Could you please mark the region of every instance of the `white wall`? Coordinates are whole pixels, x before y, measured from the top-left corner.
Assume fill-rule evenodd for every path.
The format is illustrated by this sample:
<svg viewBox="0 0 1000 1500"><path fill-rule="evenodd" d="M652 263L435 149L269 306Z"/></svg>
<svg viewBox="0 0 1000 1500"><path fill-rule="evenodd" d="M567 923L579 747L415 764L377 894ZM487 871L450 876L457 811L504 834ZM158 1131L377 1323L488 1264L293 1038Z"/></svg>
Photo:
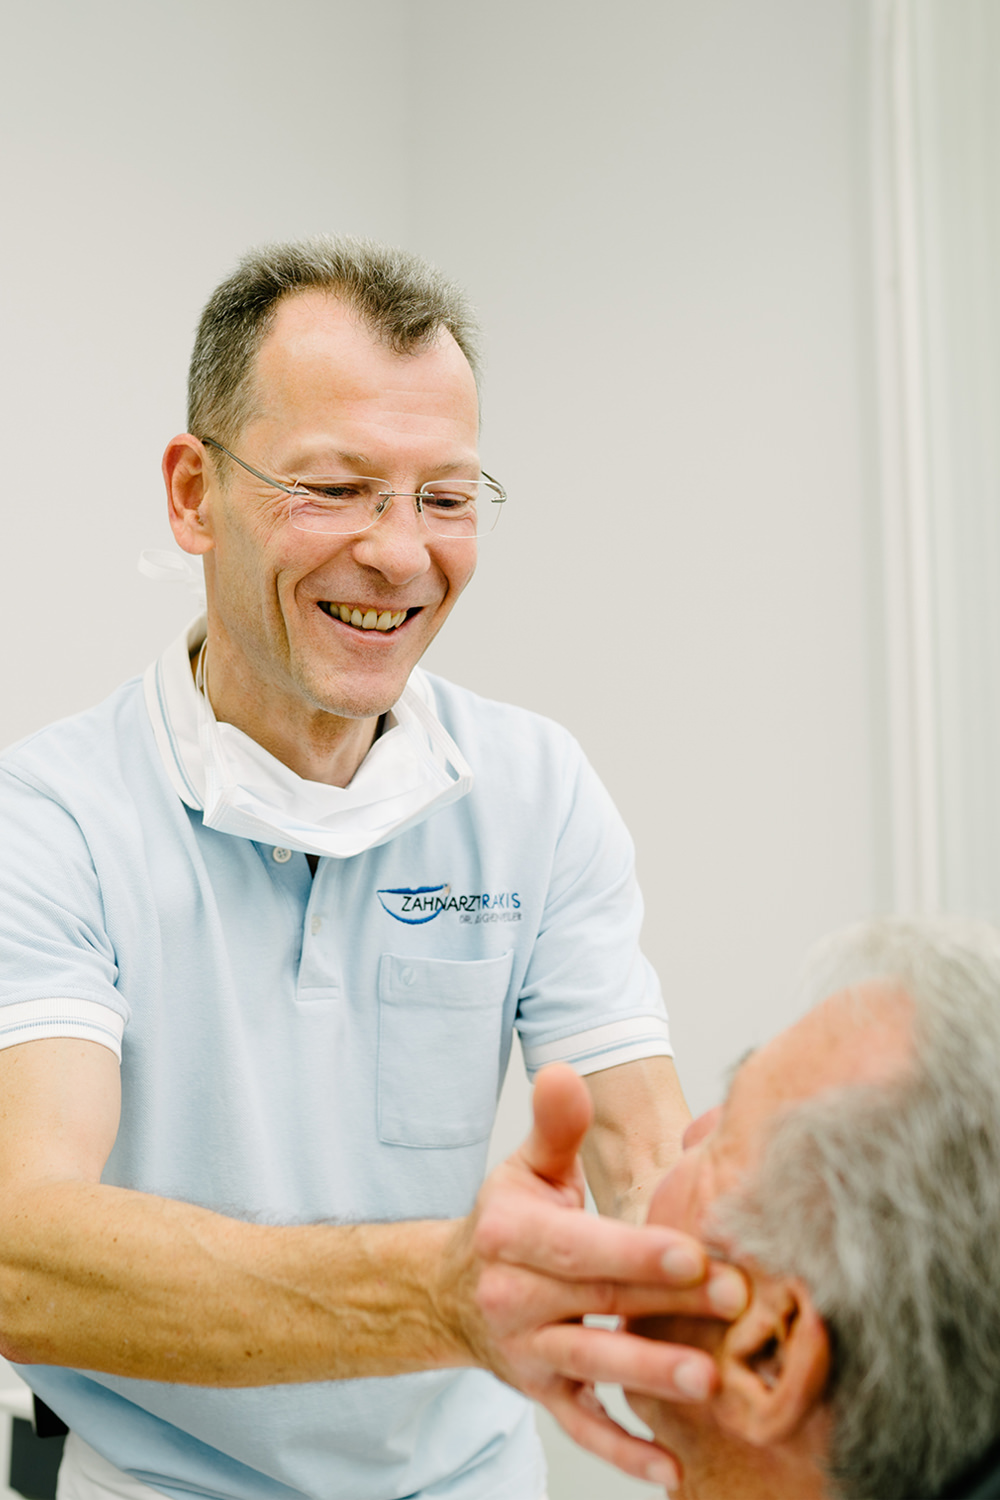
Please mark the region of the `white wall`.
<svg viewBox="0 0 1000 1500"><path fill-rule="evenodd" d="M0 743L89 703L144 664L187 616L186 598L135 573L139 547L168 544L156 465L165 439L182 427L185 363L200 304L246 243L334 228L404 241L465 281L481 305L489 336L483 461L507 483L512 501L469 594L428 662L468 684L553 714L576 730L632 825L647 902L646 944L667 992L682 1073L696 1108L712 1102L725 1064L788 1016L788 982L805 945L832 926L884 903L887 895L876 498L873 489L867 130L867 40L865 0L507 0L503 7L466 0L286 0L54 3L9 9L5 21L5 273L3 630L8 643ZM551 1500L636 1494L642 1489L577 1456L559 1458ZM520 1133L523 1086L504 1102L503 1144Z"/></svg>
<svg viewBox="0 0 1000 1500"><path fill-rule="evenodd" d="M781 1022L790 972L815 936L885 900L876 496L871 481L872 416L867 144L867 30L864 4L777 0L555 5L514 0L499 9L441 0L422 8L432 30L438 76L460 81L457 105L438 93L420 114L413 242L461 269L480 299L490 336L483 455L514 496L500 534L486 545L475 592L431 654L432 664L483 691L549 712L577 731L634 830L647 902L646 945L664 981L688 1092L698 1108L713 1101L721 1065ZM480 131L448 127L474 116Z"/></svg>
<svg viewBox="0 0 1000 1500"><path fill-rule="evenodd" d="M406 235L406 162L396 145L405 138L402 82L408 62L399 43L402 0L367 0L363 6L294 0L278 9L262 0L179 0L140 6L125 0L41 0L37 5L5 8L0 39L7 65L0 105L6 234L3 239L5 358L0 376L5 492L3 623L10 650L0 717L0 744L90 702L143 665L184 622L188 601L139 578L135 564L140 547L170 544L158 467L165 439L185 427L185 381L193 331L206 295L250 243L323 231L333 225L391 240Z"/></svg>

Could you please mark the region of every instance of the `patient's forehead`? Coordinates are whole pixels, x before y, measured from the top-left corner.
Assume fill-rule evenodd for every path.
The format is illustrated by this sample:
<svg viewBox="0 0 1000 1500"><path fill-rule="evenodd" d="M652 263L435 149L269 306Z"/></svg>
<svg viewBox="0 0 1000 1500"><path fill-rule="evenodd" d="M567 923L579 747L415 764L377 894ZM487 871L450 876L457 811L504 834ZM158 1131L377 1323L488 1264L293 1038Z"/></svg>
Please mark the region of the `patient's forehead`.
<svg viewBox="0 0 1000 1500"><path fill-rule="evenodd" d="M719 1134L738 1136L746 1148L755 1144L759 1129L778 1111L830 1089L852 1084L887 1082L904 1072L912 1060L913 1003L903 987L893 980L872 980L830 996L758 1051L751 1054L736 1073L720 1122Z"/></svg>

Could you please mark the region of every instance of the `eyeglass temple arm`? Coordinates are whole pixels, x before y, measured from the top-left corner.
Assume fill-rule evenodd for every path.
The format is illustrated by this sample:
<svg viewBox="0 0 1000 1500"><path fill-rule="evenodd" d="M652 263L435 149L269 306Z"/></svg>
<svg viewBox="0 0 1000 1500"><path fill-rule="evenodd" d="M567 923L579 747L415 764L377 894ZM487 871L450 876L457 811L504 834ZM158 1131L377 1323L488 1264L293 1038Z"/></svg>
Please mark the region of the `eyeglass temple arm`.
<svg viewBox="0 0 1000 1500"><path fill-rule="evenodd" d="M507 495L505 490L501 483L490 475L484 470L480 470L484 479L490 482L490 484L496 487L498 494L492 503L504 503L507 499Z"/></svg>
<svg viewBox="0 0 1000 1500"><path fill-rule="evenodd" d="M289 494L293 493L293 487L258 470L234 454L222 444L211 438L206 437L198 439L205 445L212 447L224 453L238 465L269 486L281 489Z"/></svg>

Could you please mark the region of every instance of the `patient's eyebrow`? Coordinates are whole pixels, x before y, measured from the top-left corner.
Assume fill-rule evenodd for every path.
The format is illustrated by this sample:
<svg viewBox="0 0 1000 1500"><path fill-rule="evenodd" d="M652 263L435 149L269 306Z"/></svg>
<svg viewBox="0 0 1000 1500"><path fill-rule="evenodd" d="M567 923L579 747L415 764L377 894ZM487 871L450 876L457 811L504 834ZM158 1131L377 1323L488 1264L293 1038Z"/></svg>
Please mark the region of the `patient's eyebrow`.
<svg viewBox="0 0 1000 1500"><path fill-rule="evenodd" d="M730 1089L735 1081L736 1076L740 1070L753 1055L759 1050L757 1046L751 1045L740 1056L729 1068L726 1075L727 1083L727 1088Z"/></svg>
<svg viewBox="0 0 1000 1500"><path fill-rule="evenodd" d="M725 1074L726 1089L723 1103L728 1102L737 1077L743 1067L759 1049L755 1046L749 1046L735 1062L730 1065Z"/></svg>

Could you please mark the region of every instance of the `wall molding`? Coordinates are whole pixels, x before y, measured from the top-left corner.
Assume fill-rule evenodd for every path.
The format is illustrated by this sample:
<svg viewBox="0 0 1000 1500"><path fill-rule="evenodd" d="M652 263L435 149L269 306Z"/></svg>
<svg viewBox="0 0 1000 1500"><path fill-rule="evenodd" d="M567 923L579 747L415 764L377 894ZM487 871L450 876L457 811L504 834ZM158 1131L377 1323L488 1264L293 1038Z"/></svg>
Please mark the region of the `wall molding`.
<svg viewBox="0 0 1000 1500"><path fill-rule="evenodd" d="M887 665L887 710L889 751L892 903L895 910L916 913L936 910L941 904L941 835L939 801L939 744L936 721L937 694L930 502L931 480L924 283L920 223L917 88L913 5L907 0L877 0L872 9L872 141L877 370L879 403L879 456Z"/></svg>

